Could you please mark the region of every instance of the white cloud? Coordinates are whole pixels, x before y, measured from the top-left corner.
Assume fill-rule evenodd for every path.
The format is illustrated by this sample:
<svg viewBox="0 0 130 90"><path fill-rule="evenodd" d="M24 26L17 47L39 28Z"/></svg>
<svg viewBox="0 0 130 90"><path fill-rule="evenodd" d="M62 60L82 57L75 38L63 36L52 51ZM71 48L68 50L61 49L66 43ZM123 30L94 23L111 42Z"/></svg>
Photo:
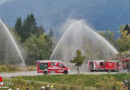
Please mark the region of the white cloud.
<svg viewBox="0 0 130 90"><path fill-rule="evenodd" d="M11 1L13 0L0 0L0 6L7 2Z"/></svg>

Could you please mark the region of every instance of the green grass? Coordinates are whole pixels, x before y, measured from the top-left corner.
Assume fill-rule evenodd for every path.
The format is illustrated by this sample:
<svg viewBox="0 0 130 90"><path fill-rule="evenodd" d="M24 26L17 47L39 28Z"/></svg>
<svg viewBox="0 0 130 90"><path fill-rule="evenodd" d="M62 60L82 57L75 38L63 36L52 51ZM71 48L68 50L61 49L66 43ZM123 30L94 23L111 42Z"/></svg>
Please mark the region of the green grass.
<svg viewBox="0 0 130 90"><path fill-rule="evenodd" d="M48 75L40 76L26 77L21 77L25 80L39 81L53 83L61 84L65 84L80 85L89 86L93 86L98 82L103 81L107 81L105 82L110 81L112 80L110 79L114 79L116 81L122 81L126 79L130 79L130 74L121 74L107 75L88 75L81 74L77 75Z"/></svg>
<svg viewBox="0 0 130 90"><path fill-rule="evenodd" d="M32 71L36 70L36 66L26 66L26 68L24 67L19 66L15 65L0 65L0 72L15 72L26 71L27 70Z"/></svg>
<svg viewBox="0 0 130 90"><path fill-rule="evenodd" d="M30 76L22 77L17 77L9 79L3 79L6 81L4 82L9 81L10 81L14 83L14 85L9 87L13 87L11 88L15 89L18 87L19 87L23 89L26 89L27 87L31 88L28 90L40 90L40 88L43 84L45 86L49 84L50 85L54 85L56 90L93 90L91 89L98 90L123 90L123 86L122 82L126 79L130 79L130 74L113 74L109 75L105 74L101 75L88 75L80 74L77 74L73 75L46 75L36 76L28 77Z"/></svg>

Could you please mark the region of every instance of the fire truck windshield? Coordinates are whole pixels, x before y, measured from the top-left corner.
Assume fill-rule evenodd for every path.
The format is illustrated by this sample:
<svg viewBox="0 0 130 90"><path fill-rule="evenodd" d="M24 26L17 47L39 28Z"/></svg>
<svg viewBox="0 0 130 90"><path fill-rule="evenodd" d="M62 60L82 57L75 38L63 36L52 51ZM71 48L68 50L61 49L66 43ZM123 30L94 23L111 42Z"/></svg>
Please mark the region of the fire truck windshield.
<svg viewBox="0 0 130 90"><path fill-rule="evenodd" d="M65 68L64 67L64 65L60 63L59 62L59 67Z"/></svg>

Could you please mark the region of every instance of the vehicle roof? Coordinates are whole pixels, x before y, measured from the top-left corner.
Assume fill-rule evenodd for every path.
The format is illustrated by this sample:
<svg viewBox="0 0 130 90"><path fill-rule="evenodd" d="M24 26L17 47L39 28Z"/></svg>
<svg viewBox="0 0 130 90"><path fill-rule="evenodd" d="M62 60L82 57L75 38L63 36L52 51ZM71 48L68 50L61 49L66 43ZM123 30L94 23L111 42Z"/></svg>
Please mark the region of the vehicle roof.
<svg viewBox="0 0 130 90"><path fill-rule="evenodd" d="M97 62L102 61L106 61L104 60L87 60L90 61L95 61Z"/></svg>
<svg viewBox="0 0 130 90"><path fill-rule="evenodd" d="M87 60L90 61L100 62L103 61L112 62L119 61L117 60Z"/></svg>
<svg viewBox="0 0 130 90"><path fill-rule="evenodd" d="M62 64L62 60L37 60L37 62L41 62L39 63L46 62L61 62Z"/></svg>
<svg viewBox="0 0 130 90"><path fill-rule="evenodd" d="M121 61L130 61L130 59L124 59Z"/></svg>

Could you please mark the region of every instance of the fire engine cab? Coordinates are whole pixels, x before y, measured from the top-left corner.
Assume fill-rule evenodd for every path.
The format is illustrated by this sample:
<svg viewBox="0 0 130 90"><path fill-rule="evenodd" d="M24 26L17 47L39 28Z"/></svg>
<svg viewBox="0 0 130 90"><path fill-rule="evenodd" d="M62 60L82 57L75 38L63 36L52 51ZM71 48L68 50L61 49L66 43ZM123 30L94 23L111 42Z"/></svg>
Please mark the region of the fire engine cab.
<svg viewBox="0 0 130 90"><path fill-rule="evenodd" d="M46 74L51 73L61 73L68 74L69 70L70 70L68 66L67 68L65 65L64 66L61 60L37 60L37 72L40 73Z"/></svg>
<svg viewBox="0 0 130 90"><path fill-rule="evenodd" d="M95 71L120 71L121 69L120 68L119 61L115 60L107 60L109 61L101 60L89 60L88 63L88 70L92 72Z"/></svg>

